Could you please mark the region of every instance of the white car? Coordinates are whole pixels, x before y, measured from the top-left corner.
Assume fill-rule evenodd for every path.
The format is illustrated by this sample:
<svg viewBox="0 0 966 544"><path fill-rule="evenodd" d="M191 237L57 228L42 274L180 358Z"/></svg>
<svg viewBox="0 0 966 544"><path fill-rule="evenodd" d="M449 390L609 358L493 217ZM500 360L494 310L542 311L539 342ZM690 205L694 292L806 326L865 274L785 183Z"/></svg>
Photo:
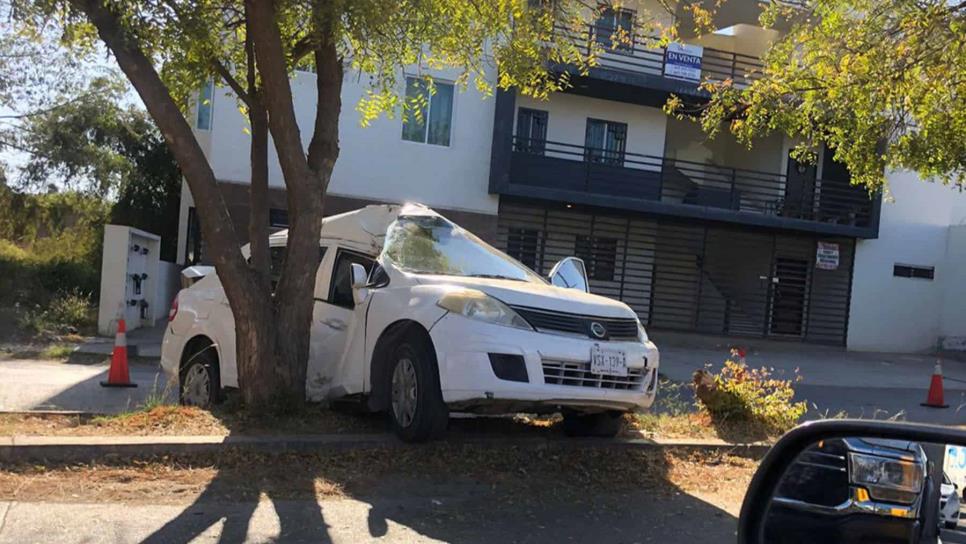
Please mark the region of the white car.
<svg viewBox="0 0 966 544"><path fill-rule="evenodd" d="M957 491L957 487L944 472L940 492L940 510L939 515L940 521L948 529L953 529L957 528L960 515L960 500Z"/></svg>
<svg viewBox="0 0 966 544"><path fill-rule="evenodd" d="M322 261L317 273L306 390L309 401L360 400L368 409L388 412L398 436L415 442L433 437L445 430L449 411L485 413L562 413L568 434L607 436L618 433L623 413L650 407L657 389L659 355L633 311L624 303L588 293L583 261L575 258L564 259L553 269L550 282L425 206L408 204L371 206L325 219L321 235ZM172 308L162 347L162 365L172 381L178 383L183 403L205 405L217 401L222 387L237 387L234 323L217 274L212 273L179 294ZM284 258L286 230L270 237L273 265Z"/></svg>

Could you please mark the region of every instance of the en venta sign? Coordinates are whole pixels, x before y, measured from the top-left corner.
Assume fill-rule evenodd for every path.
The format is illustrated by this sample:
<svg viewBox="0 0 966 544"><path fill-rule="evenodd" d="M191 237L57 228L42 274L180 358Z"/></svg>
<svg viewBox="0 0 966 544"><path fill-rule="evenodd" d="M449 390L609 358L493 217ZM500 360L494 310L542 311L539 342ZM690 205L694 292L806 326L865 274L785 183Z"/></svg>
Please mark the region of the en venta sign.
<svg viewBox="0 0 966 544"><path fill-rule="evenodd" d="M670 43L666 49L664 71L664 76L669 78L682 80L692 82L700 82L701 78L701 68L703 53L703 47L694 45L675 43Z"/></svg>

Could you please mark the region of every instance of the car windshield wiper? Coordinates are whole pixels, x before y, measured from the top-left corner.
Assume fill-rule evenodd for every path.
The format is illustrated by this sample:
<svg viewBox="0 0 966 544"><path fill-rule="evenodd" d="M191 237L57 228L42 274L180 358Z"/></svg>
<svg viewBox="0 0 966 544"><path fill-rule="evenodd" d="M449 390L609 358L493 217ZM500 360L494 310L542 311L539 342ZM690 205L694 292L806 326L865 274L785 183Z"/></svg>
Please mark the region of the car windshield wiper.
<svg viewBox="0 0 966 544"><path fill-rule="evenodd" d="M525 281L524 279L497 274L467 274L466 277L470 277L492 279L500 279L516 281Z"/></svg>

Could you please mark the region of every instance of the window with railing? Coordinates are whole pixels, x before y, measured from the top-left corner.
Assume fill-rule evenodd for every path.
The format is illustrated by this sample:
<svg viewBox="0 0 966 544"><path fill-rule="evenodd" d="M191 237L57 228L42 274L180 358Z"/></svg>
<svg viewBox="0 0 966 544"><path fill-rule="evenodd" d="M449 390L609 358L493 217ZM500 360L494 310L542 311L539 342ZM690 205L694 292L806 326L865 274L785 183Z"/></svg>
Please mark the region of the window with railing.
<svg viewBox="0 0 966 544"><path fill-rule="evenodd" d="M515 150L518 151L536 154L543 154L547 135L547 128L549 115L547 111L538 110L529 108L519 108L517 118L517 132L521 137L515 144Z"/></svg>
<svg viewBox="0 0 966 544"><path fill-rule="evenodd" d="M585 138L586 152L585 159L589 162L619 166L623 165L626 147L627 127L626 123L615 122L589 118L587 121Z"/></svg>
<svg viewBox="0 0 966 544"><path fill-rule="evenodd" d="M590 279L605 281L613 281L616 268L617 238L582 235L576 235L574 254L583 260Z"/></svg>
<svg viewBox="0 0 966 544"><path fill-rule="evenodd" d="M629 52L634 50L634 27L635 11L624 8L615 8L611 6L603 6L592 28L595 41L606 50L612 50L622 52Z"/></svg>

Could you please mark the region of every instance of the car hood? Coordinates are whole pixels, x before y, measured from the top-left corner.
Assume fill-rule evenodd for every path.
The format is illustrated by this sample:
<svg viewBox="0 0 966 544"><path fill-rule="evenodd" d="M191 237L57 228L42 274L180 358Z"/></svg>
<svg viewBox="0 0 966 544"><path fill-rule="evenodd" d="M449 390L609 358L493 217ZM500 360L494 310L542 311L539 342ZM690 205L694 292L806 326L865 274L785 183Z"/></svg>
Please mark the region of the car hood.
<svg viewBox="0 0 966 544"><path fill-rule="evenodd" d="M479 290L511 306L522 306L555 311L589 316L613 318L637 318L636 314L624 303L605 297L572 289L563 288L547 284L510 280L434 275L418 275L415 280L421 284L446 284Z"/></svg>

